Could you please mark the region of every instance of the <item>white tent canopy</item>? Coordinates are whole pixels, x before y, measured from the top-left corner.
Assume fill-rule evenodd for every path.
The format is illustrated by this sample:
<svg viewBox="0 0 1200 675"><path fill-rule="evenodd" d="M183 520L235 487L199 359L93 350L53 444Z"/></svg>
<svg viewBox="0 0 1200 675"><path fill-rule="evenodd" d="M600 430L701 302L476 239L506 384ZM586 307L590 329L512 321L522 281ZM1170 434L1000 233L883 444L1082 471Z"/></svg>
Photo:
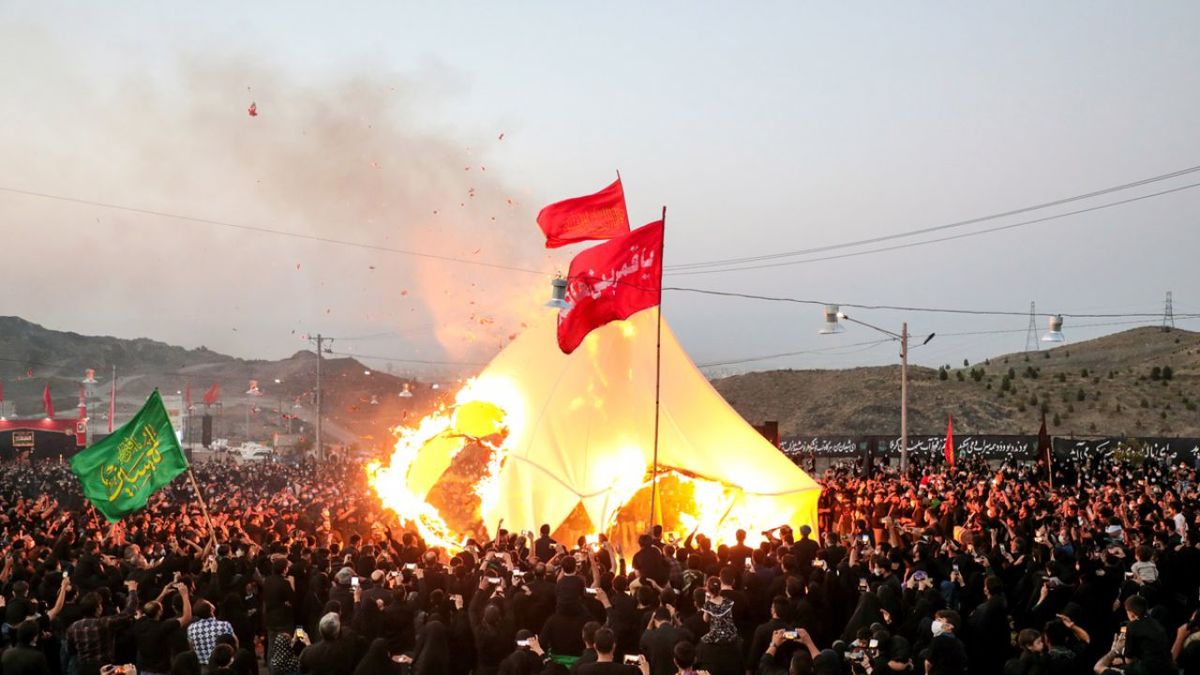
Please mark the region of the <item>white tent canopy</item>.
<svg viewBox="0 0 1200 675"><path fill-rule="evenodd" d="M499 498L483 505L483 520L489 525L503 519L506 530L535 530L544 522L556 528L581 504L594 525L610 524L617 511L639 489L652 465L655 399L655 355L657 307L595 330L573 354L565 355L558 349L554 313L532 326L495 357L478 378L482 391L505 391L498 400L509 416L509 455L499 475ZM741 418L707 382L664 323L662 330L662 370L659 469L675 469L690 476L717 481L736 489L739 510L753 514L755 526L770 527L785 523L815 526L819 485ZM434 462L439 475L445 462ZM431 481L421 480L426 491Z"/></svg>

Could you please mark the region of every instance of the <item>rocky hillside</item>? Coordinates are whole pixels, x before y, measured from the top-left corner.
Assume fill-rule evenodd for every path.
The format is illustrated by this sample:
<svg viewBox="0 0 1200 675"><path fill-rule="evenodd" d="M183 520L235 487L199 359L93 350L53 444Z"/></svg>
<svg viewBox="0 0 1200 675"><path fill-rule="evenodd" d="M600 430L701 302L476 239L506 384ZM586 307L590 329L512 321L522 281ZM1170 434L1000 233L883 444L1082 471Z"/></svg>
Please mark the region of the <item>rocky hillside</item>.
<svg viewBox="0 0 1200 675"><path fill-rule="evenodd" d="M1168 333L1148 326L1039 352L1009 354L973 364L950 364L938 369L915 367L909 369L909 433L944 433L948 414L953 415L956 433L1036 433L1043 409L1052 434L1200 436L1200 333L1176 329ZM713 385L748 421L779 420L782 435L896 433L899 429L899 365L831 371L817 370L783 370L751 373L716 380Z"/></svg>

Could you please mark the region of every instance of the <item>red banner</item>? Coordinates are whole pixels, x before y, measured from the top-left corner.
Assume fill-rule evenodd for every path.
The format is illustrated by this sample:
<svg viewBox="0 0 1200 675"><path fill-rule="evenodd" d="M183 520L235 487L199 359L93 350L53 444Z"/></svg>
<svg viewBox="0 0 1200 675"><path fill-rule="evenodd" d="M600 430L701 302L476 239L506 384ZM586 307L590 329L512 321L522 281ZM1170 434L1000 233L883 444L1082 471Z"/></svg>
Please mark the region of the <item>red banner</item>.
<svg viewBox="0 0 1200 675"><path fill-rule="evenodd" d="M944 453L946 460L950 467L954 467L955 462L954 457L953 429L952 424L952 416L949 416L945 442Z"/></svg>
<svg viewBox="0 0 1200 675"><path fill-rule="evenodd" d="M538 214L537 223L546 236L546 248L555 248L582 241L610 239L628 234L630 230L622 184L619 177L614 183L594 194L565 200L544 207Z"/></svg>
<svg viewBox="0 0 1200 675"><path fill-rule="evenodd" d="M55 415L55 413L49 384L47 383L44 388L43 397L44 409L46 418L53 419Z"/></svg>
<svg viewBox="0 0 1200 675"><path fill-rule="evenodd" d="M219 400L220 392L220 387L219 383L214 383L210 388L203 396L203 402L207 405L213 405Z"/></svg>
<svg viewBox="0 0 1200 675"><path fill-rule="evenodd" d="M564 353L571 354L591 331L612 321L624 319L639 311L658 305L661 297L663 234L663 221L657 221L637 229L625 236L593 247L578 254L572 261L568 277L567 300L571 306L559 312L557 333L559 346Z"/></svg>

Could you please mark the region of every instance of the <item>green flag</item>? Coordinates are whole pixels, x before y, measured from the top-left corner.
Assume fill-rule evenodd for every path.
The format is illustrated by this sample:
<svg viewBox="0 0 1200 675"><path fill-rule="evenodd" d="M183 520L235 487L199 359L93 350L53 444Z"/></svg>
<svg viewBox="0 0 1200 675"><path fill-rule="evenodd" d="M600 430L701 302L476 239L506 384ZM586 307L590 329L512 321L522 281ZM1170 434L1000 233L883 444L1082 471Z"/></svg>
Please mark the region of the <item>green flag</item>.
<svg viewBox="0 0 1200 675"><path fill-rule="evenodd" d="M103 440L72 457L70 462L73 473L80 479L84 495L110 522L144 506L151 494L187 470L188 466L159 393L155 390L140 411L129 421Z"/></svg>

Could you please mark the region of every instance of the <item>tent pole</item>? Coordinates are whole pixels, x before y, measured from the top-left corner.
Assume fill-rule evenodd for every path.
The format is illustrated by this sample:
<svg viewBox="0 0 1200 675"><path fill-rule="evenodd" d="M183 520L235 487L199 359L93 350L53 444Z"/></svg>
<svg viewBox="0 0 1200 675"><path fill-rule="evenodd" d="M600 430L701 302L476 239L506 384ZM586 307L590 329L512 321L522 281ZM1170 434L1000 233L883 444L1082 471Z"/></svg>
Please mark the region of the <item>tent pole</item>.
<svg viewBox="0 0 1200 675"><path fill-rule="evenodd" d="M651 533L655 525L657 500L657 482L659 469L658 462L660 413L661 375L661 342L662 320L662 255L660 251L658 288L660 296L658 306L656 349L655 407L653 446L652 486L649 521ZM665 227L666 209L665 204L662 209L663 237L665 251Z"/></svg>

